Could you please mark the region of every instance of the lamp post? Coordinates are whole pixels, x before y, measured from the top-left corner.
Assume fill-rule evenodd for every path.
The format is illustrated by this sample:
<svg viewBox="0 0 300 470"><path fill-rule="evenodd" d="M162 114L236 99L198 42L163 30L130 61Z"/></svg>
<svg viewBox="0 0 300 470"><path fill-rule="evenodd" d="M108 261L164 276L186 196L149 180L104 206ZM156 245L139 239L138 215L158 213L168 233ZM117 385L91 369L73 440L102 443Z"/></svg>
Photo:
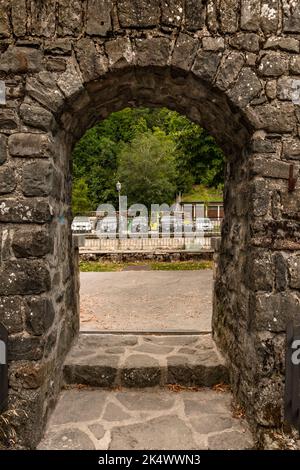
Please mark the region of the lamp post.
<svg viewBox="0 0 300 470"><path fill-rule="evenodd" d="M122 186L120 182L118 181L116 184L116 188L118 193L118 197L119 211L119 224L118 222L119 230L119 236L121 232L121 192Z"/></svg>

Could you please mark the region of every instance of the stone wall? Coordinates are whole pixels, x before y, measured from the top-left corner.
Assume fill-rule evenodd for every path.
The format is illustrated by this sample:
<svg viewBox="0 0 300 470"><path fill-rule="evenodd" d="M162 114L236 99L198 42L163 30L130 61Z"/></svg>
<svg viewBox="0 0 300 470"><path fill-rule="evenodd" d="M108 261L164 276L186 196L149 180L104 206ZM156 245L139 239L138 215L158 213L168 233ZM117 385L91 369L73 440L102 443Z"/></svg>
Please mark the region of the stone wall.
<svg viewBox="0 0 300 470"><path fill-rule="evenodd" d="M5 82L6 104L0 104L0 222L1 226L0 319L9 330L10 407L16 407L18 416L10 423L17 430L11 445L34 447L40 438L47 415L53 407L59 390L61 365L78 328L77 287L70 227L71 167L70 156L72 147L88 128L114 111L127 106L167 106L186 115L213 134L228 156L225 190L225 215L215 293L214 336L229 361L234 391L254 422L265 429L279 425L282 420L284 361L284 333L288 319L299 317L300 259L299 210L300 190L288 191L289 165L294 164L294 175L298 177L300 153L300 111L293 88L300 77L299 43L300 39L300 3L294 0L134 0L0 0L0 81Z"/></svg>

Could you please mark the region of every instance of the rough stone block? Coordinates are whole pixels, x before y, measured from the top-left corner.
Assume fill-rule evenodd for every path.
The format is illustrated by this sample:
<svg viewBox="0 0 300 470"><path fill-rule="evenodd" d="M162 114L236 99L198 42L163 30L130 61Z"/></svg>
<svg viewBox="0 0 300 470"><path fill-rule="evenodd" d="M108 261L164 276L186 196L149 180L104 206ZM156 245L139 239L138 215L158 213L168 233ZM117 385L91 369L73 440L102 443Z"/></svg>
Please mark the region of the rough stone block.
<svg viewBox="0 0 300 470"><path fill-rule="evenodd" d="M55 33L56 23L56 10L57 4L56 0L48 0L45 2L40 2L40 0L29 0L29 10L28 12L30 20L29 25L29 31L33 36L54 37Z"/></svg>
<svg viewBox="0 0 300 470"><path fill-rule="evenodd" d="M300 57L298 56L292 56L290 62L290 69L291 73L296 74L300 74Z"/></svg>
<svg viewBox="0 0 300 470"><path fill-rule="evenodd" d="M226 90L230 85L234 83L238 76L244 64L244 57L242 53L237 52L233 51L226 56L220 65L216 79L216 83L218 87L222 90Z"/></svg>
<svg viewBox="0 0 300 470"><path fill-rule="evenodd" d="M258 68L259 71L262 76L271 77L278 77L282 75L288 71L288 61L287 57L279 53L275 52L269 52L264 55L261 60L260 64Z"/></svg>
<svg viewBox="0 0 300 470"><path fill-rule="evenodd" d="M8 0L1 0L0 3L0 38L8 38L10 35L9 11L9 5L7 1Z"/></svg>
<svg viewBox="0 0 300 470"><path fill-rule="evenodd" d="M279 20L279 0L263 0L261 7L261 22L260 20L262 30L267 34L276 33L278 28Z"/></svg>
<svg viewBox="0 0 300 470"><path fill-rule="evenodd" d="M184 26L189 30L194 31L201 30L205 23L205 8L203 0L185 0L185 15Z"/></svg>
<svg viewBox="0 0 300 470"><path fill-rule="evenodd" d="M159 24L160 20L160 0L141 0L137 3L133 4L130 0L118 0L118 14L121 27L146 27L155 26Z"/></svg>
<svg viewBox="0 0 300 470"><path fill-rule="evenodd" d="M180 33L175 44L172 59L172 65L181 69L188 71L190 70L193 64L195 57L197 51L199 46L199 41L189 35L184 33Z"/></svg>
<svg viewBox="0 0 300 470"><path fill-rule="evenodd" d="M107 32L111 30L112 26L111 19L111 15L113 4L112 0L88 0L87 11L87 23L86 28L87 34L91 35L95 35L106 36Z"/></svg>
<svg viewBox="0 0 300 470"><path fill-rule="evenodd" d="M300 4L295 0L283 0L283 10L284 14L283 19L283 31L285 32L296 33L300 33Z"/></svg>
<svg viewBox="0 0 300 470"><path fill-rule="evenodd" d="M0 278L1 282L0 289L0 295L8 296L11 295L20 295L39 294L48 291L51 285L50 274L48 270L46 262L20 259L18 261L10 262L6 262L2 267L0 273Z"/></svg>
<svg viewBox="0 0 300 470"><path fill-rule="evenodd" d="M128 38L119 38L112 41L106 42L105 47L106 52L108 57L109 65L110 69L120 68L134 63L134 56L130 39Z"/></svg>
<svg viewBox="0 0 300 470"><path fill-rule="evenodd" d="M20 335L14 335L9 337L8 358L9 361L37 361L41 359L43 355L43 343L41 339L37 337L26 336Z"/></svg>
<svg viewBox="0 0 300 470"><path fill-rule="evenodd" d="M236 83L232 89L228 92L228 96L235 105L239 107L244 107L248 105L254 98L260 94L262 87L260 81L253 70L249 68L244 68L239 75L238 79Z"/></svg>
<svg viewBox="0 0 300 470"><path fill-rule="evenodd" d="M292 38L270 37L266 42L264 46L264 49L279 49L284 51L293 52L299 52L299 40Z"/></svg>
<svg viewBox="0 0 300 470"><path fill-rule="evenodd" d="M258 31L260 24L260 0L241 0L241 27L243 30L254 31Z"/></svg>
<svg viewBox="0 0 300 470"><path fill-rule="evenodd" d="M14 253L17 258L41 257L50 253L52 245L49 233L43 229L38 230L30 228L23 228L14 232L12 240L12 248Z"/></svg>
<svg viewBox="0 0 300 470"><path fill-rule="evenodd" d="M229 44L236 49L251 52L258 52L260 48L260 38L257 34L251 33L240 33L236 35L229 39Z"/></svg>
<svg viewBox="0 0 300 470"><path fill-rule="evenodd" d="M18 333L23 331L24 327L24 321L25 307L23 301L20 297L15 297L9 296L11 297L2 297L0 301L0 322L4 324L10 334Z"/></svg>
<svg viewBox="0 0 300 470"><path fill-rule="evenodd" d="M264 330L278 333L281 332L286 332L286 327L289 321L297 319L299 315L300 302L298 297L292 293L285 292L281 293L277 293L257 294L255 298L255 326L258 331L264 331Z"/></svg>
<svg viewBox="0 0 300 470"><path fill-rule="evenodd" d="M7 139L5 135L1 134L0 135L0 165L2 165L7 159Z"/></svg>
<svg viewBox="0 0 300 470"><path fill-rule="evenodd" d="M25 124L32 127L47 131L52 131L55 125L55 121L53 116L51 112L42 107L35 104L23 103L20 107L20 116Z"/></svg>
<svg viewBox="0 0 300 470"><path fill-rule="evenodd" d="M5 223L35 223L42 224L50 221L51 217L51 213L49 203L44 200L34 199L29 199L17 200L13 198L7 199L2 198L0 205L0 222Z"/></svg>
<svg viewBox="0 0 300 470"><path fill-rule="evenodd" d="M60 1L58 8L58 33L63 36L78 35L81 31L83 24L83 5L81 0L72 0L72 2L66 1Z"/></svg>
<svg viewBox="0 0 300 470"><path fill-rule="evenodd" d="M239 10L239 6L236 0L220 0L219 7L219 12L221 27L222 32L227 33L233 33L237 31L238 27Z"/></svg>
<svg viewBox="0 0 300 470"><path fill-rule="evenodd" d="M25 36L27 31L27 17L26 0L12 0L11 5L11 13L13 29L15 36L20 37Z"/></svg>
<svg viewBox="0 0 300 470"><path fill-rule="evenodd" d="M71 55L72 51L72 42L68 39L63 38L60 38L56 39L46 40L44 44L44 48L45 54L56 55L62 55L66 56Z"/></svg>
<svg viewBox="0 0 300 470"><path fill-rule="evenodd" d="M151 65L156 66L165 65L168 59L170 50L170 42L168 38L158 37L153 38L145 39L137 39L135 43L136 47L136 60L138 65L142 66L146 66Z"/></svg>
<svg viewBox="0 0 300 470"><path fill-rule="evenodd" d="M184 0L167 0L162 3L162 10L161 19L162 23L171 26L180 26L183 18L184 10Z"/></svg>
<svg viewBox="0 0 300 470"><path fill-rule="evenodd" d="M283 157L287 159L291 159L300 160L300 139L299 139L293 138L295 139L291 139L284 141L283 146Z"/></svg>
<svg viewBox="0 0 300 470"><path fill-rule="evenodd" d="M295 128L296 124L295 110L293 105L289 103L281 103L280 106L276 106L267 104L254 107L254 115L257 120L257 126L269 132L281 133L290 132Z"/></svg>
<svg viewBox="0 0 300 470"><path fill-rule="evenodd" d="M0 194L7 194L13 192L16 187L16 181L15 174L13 169L9 167L4 167L0 168Z"/></svg>
<svg viewBox="0 0 300 470"><path fill-rule="evenodd" d="M208 51L223 51L225 47L225 45L224 38L218 37L215 38L211 37L204 37L202 41L203 46L203 50Z"/></svg>
<svg viewBox="0 0 300 470"><path fill-rule="evenodd" d="M55 312L54 307L52 301L46 298L42 297L32 297L27 301L26 318L25 316L27 330L32 334L37 336L45 334L49 329L52 325L55 317Z"/></svg>
<svg viewBox="0 0 300 470"><path fill-rule="evenodd" d="M196 56L196 58L192 70L195 75L203 79L203 80L212 81L215 76L222 57L222 53L218 53L205 51L199 51Z"/></svg>
<svg viewBox="0 0 300 470"><path fill-rule="evenodd" d="M300 289L300 256L297 254L294 255L289 257L288 262L288 266L290 278L290 284L291 288L298 289Z"/></svg>
<svg viewBox="0 0 300 470"><path fill-rule="evenodd" d="M106 58L102 55L98 54L95 45L93 41L87 38L81 38L76 44L76 55L80 68L82 74L85 82L91 81L96 79L104 74L107 70Z"/></svg>
<svg viewBox="0 0 300 470"><path fill-rule="evenodd" d="M271 165L269 159L259 158L261 157L255 157L252 162L251 166L253 174L255 174L271 178L288 179L289 177L289 164L285 162L278 160L273 160Z"/></svg>
<svg viewBox="0 0 300 470"><path fill-rule="evenodd" d="M41 70L42 64L42 55L41 51L32 48L18 47L10 46L5 52L0 55L0 71L8 73L17 73L38 72Z"/></svg>
<svg viewBox="0 0 300 470"><path fill-rule="evenodd" d="M54 78L52 74L48 72L41 72L36 76L32 77L28 76L26 82L26 91L32 98L36 100L41 104L55 113L59 112L62 108L64 104L64 99L62 94L55 82Z"/></svg>
<svg viewBox="0 0 300 470"><path fill-rule="evenodd" d="M8 142L8 147L10 155L14 157L39 157L44 158L50 155L52 150L51 146L51 142L47 134L42 134L17 133L10 136Z"/></svg>

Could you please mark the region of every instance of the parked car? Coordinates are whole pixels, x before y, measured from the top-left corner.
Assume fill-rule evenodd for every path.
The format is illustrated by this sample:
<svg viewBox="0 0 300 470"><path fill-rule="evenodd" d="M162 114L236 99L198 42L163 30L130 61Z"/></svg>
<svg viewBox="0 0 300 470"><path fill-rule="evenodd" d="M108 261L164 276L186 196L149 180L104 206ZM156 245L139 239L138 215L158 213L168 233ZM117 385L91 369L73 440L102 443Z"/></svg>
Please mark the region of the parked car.
<svg viewBox="0 0 300 470"><path fill-rule="evenodd" d="M212 221L208 218L197 218L195 223L196 231L199 232L212 232L214 227Z"/></svg>
<svg viewBox="0 0 300 470"><path fill-rule="evenodd" d="M78 216L73 219L71 227L72 232L77 233L91 233L92 231L92 223L89 218L90 217Z"/></svg>

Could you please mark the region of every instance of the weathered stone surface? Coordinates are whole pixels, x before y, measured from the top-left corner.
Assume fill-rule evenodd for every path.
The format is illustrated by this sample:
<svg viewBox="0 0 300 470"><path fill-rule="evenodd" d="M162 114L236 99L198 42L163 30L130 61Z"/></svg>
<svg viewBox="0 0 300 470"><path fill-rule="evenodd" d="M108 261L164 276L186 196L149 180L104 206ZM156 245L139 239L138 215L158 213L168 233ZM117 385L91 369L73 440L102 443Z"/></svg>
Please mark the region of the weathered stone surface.
<svg viewBox="0 0 300 470"><path fill-rule="evenodd" d="M294 98L295 94L294 81L292 78L286 77L282 77L278 80L277 85L277 95L280 100L285 100L292 101Z"/></svg>
<svg viewBox="0 0 300 470"><path fill-rule="evenodd" d="M86 30L88 35L96 35L105 36L109 30L110 31L112 26L111 22L112 0L89 0L87 10L87 25Z"/></svg>
<svg viewBox="0 0 300 470"><path fill-rule="evenodd" d="M210 37L204 37L202 41L203 49L203 50L208 51L220 51L224 50L225 46L225 44L224 39L220 37L216 38Z"/></svg>
<svg viewBox="0 0 300 470"><path fill-rule="evenodd" d="M9 14L9 5L6 0L1 0L0 3L0 38L6 38L10 36Z"/></svg>
<svg viewBox="0 0 300 470"><path fill-rule="evenodd" d="M8 73L17 73L38 72L41 70L42 62L42 55L41 51L35 49L22 47L18 47L10 46L5 52L0 55L0 71Z"/></svg>
<svg viewBox="0 0 300 470"><path fill-rule="evenodd" d="M245 30L253 31L257 31L259 29L260 21L260 0L242 0L241 5L241 28Z"/></svg>
<svg viewBox="0 0 300 470"><path fill-rule="evenodd" d="M95 437L98 440L102 439L105 433L105 431L102 425L97 423L93 424L88 426L89 429Z"/></svg>
<svg viewBox="0 0 300 470"><path fill-rule="evenodd" d="M86 451L91 450L95 450L94 444L88 435L81 430L77 429L69 428L71 429L63 429L58 433L48 434L46 439L42 442L44 443L37 448L40 450L52 449L61 450Z"/></svg>
<svg viewBox="0 0 300 470"><path fill-rule="evenodd" d="M282 292L282 293L257 294L255 300L255 323L257 330L261 331L265 330L273 332L285 332L287 323L292 320L295 320L299 314L299 298L291 293Z"/></svg>
<svg viewBox="0 0 300 470"><path fill-rule="evenodd" d="M31 97L35 99L41 104L55 113L60 111L64 103L63 96L57 85L53 79L52 73L47 72L40 72L37 76L31 77L27 77L26 84L26 91Z"/></svg>
<svg viewBox="0 0 300 470"><path fill-rule="evenodd" d="M52 192L53 180L53 170L51 166L48 162L38 161L40 162L36 162L30 163L24 166L21 186L24 196L48 196Z"/></svg>
<svg viewBox="0 0 300 470"><path fill-rule="evenodd" d="M272 37L267 39L267 41L264 46L264 49L279 49L285 51L295 52L299 52L299 40L292 38L288 38Z"/></svg>
<svg viewBox="0 0 300 470"><path fill-rule="evenodd" d="M106 408L105 412L103 416L103 419L109 422L120 421L122 421L130 418L130 415L122 410L120 407L112 403L106 407Z"/></svg>
<svg viewBox="0 0 300 470"><path fill-rule="evenodd" d="M0 301L0 322L4 324L10 334L19 333L23 331L24 327L24 321L25 307L21 297L13 297L2 297Z"/></svg>
<svg viewBox="0 0 300 470"><path fill-rule="evenodd" d="M220 8L219 12L220 16L221 28L222 32L227 33L233 33L237 31L238 25L238 12L239 6L235 0L220 0Z"/></svg>
<svg viewBox="0 0 300 470"><path fill-rule="evenodd" d="M29 5L29 30L33 36L38 36L53 37L55 32L56 20L56 0L49 0L46 2L41 3L39 0L30 0Z"/></svg>
<svg viewBox="0 0 300 470"><path fill-rule="evenodd" d="M230 450L234 449L238 450L245 449L249 449L249 450L253 449L253 442L248 434L246 435L238 431L233 430L231 431L225 432L220 436L209 436L208 441L208 450Z"/></svg>
<svg viewBox="0 0 300 470"><path fill-rule="evenodd" d="M250 52L258 52L260 48L260 39L258 35L253 33L240 33L230 38L229 43L231 46L237 49Z"/></svg>
<svg viewBox="0 0 300 470"><path fill-rule="evenodd" d="M288 265L290 277L290 285L292 288L299 289L300 287L300 257L299 255L295 255L288 258Z"/></svg>
<svg viewBox="0 0 300 470"><path fill-rule="evenodd" d="M50 40L45 41L44 46L44 48L45 54L58 55L62 55L66 56L71 55L72 51L72 43L69 39L59 38L60 39Z"/></svg>
<svg viewBox="0 0 300 470"><path fill-rule="evenodd" d="M38 336L42 335L49 330L53 323L55 317L55 313L52 301L47 298L39 297L32 297L27 300L27 305L25 321L26 321L26 327L30 334Z"/></svg>
<svg viewBox="0 0 300 470"><path fill-rule="evenodd" d="M41 257L49 253L51 248L51 241L49 233L43 229L34 230L31 228L23 228L14 232L12 240L12 248L16 257L18 258L35 257Z"/></svg>
<svg viewBox="0 0 300 470"><path fill-rule="evenodd" d="M229 98L231 99L234 104L240 107L245 107L261 92L262 88L260 81L254 72L249 68L244 68L239 75L238 79L235 85L228 93Z"/></svg>
<svg viewBox="0 0 300 470"><path fill-rule="evenodd" d="M43 223L50 221L51 217L50 208L48 202L34 198L36 199L30 199L16 200L12 198L8 199L2 198L0 205L0 222L9 223L27 223L29 222L38 224Z"/></svg>
<svg viewBox="0 0 300 470"><path fill-rule="evenodd" d="M184 12L184 1L182 0L166 0L163 5L162 10L161 19L162 23L168 25L172 26L174 25L179 27L181 23L183 18Z"/></svg>
<svg viewBox="0 0 300 470"><path fill-rule="evenodd" d="M294 0L283 0L283 10L284 14L283 21L283 28L284 32L299 33L300 31L300 5Z"/></svg>
<svg viewBox="0 0 300 470"><path fill-rule="evenodd" d="M2 110L0 108L0 127L2 131L9 130L14 130L17 128L18 124L18 119L15 111L13 110L8 109Z"/></svg>
<svg viewBox="0 0 300 470"><path fill-rule="evenodd" d="M92 386L101 387L113 387L115 384L117 371L116 367L112 367L112 361L104 357L104 363L102 366L100 360L100 365L77 365L75 366L66 364L64 368L64 379L67 384L84 384Z"/></svg>
<svg viewBox="0 0 300 470"><path fill-rule="evenodd" d="M49 272L44 263L39 261L31 261L23 259L20 259L16 262L7 262L2 268L0 272L1 285L0 288L0 294L5 296L10 295L21 295L38 294L49 290L51 284Z"/></svg>
<svg viewBox="0 0 300 470"><path fill-rule="evenodd" d="M129 0L118 0L118 15L121 27L146 27L155 26L159 23L160 17L160 4L159 0L141 0L137 5L137 3L133 5Z"/></svg>
<svg viewBox="0 0 300 470"><path fill-rule="evenodd" d="M155 65L157 66L165 64L168 60L170 48L170 43L169 39L165 38L155 37L156 38L147 39L143 40L138 38L135 42L136 50L136 60L138 65L142 66L151 65Z"/></svg>
<svg viewBox="0 0 300 470"><path fill-rule="evenodd" d="M113 69L123 67L132 64L134 60L134 56L130 39L128 38L119 38L112 41L108 41L105 46L106 51L108 58L110 68Z"/></svg>
<svg viewBox="0 0 300 470"><path fill-rule="evenodd" d="M289 164L285 162L279 160L273 161L271 166L269 159L259 158L261 157L255 157L252 163L251 170L252 168L253 173L261 176L265 176L271 178L277 178L288 179L289 175Z"/></svg>
<svg viewBox="0 0 300 470"><path fill-rule="evenodd" d="M222 53L218 53L203 51L199 51L196 56L196 58L192 70L196 76L208 81L213 80L216 73L222 57Z"/></svg>
<svg viewBox="0 0 300 470"><path fill-rule="evenodd" d="M237 52L233 51L226 56L223 60L219 68L218 73L216 79L216 83L219 88L225 91L230 85L234 83L240 72L244 64L244 57L242 53Z"/></svg>
<svg viewBox="0 0 300 470"><path fill-rule="evenodd" d="M124 406L131 411L142 411L147 412L152 411L167 410L171 408L174 404L174 397L167 394L160 390L154 394L146 393L142 391L134 392L134 391L129 394L118 393L116 397L120 402Z"/></svg>
<svg viewBox="0 0 300 470"><path fill-rule="evenodd" d="M26 35L27 29L27 19L26 0L12 0L11 5L11 10L12 22L14 33L17 37L21 37Z"/></svg>
<svg viewBox="0 0 300 470"><path fill-rule="evenodd" d="M298 139L289 139L289 140L283 142L283 157L289 160L291 159L300 160L300 140Z"/></svg>
<svg viewBox="0 0 300 470"><path fill-rule="evenodd" d="M8 142L8 147L10 155L14 157L38 157L42 158L47 157L51 154L51 142L47 134L17 133L10 136Z"/></svg>
<svg viewBox="0 0 300 470"><path fill-rule="evenodd" d="M273 33L277 33L277 29L279 24L279 0L263 0L261 7L261 27L263 31L267 34Z"/></svg>
<svg viewBox="0 0 300 470"><path fill-rule="evenodd" d="M9 361L37 361L41 359L43 354L43 343L41 339L36 337L27 336L23 335L14 335L9 337L9 341L8 356Z"/></svg>
<svg viewBox="0 0 300 470"><path fill-rule="evenodd" d="M287 103L282 103L280 107L277 107L273 105L263 105L255 107L255 115L258 120L258 126L270 132L280 132L278 133L291 132L296 124L296 120L294 107Z"/></svg>
<svg viewBox="0 0 300 470"><path fill-rule="evenodd" d="M194 428L201 434L211 433L221 431L227 430L234 426L234 419L227 416L217 415L218 416L208 415L203 415L195 419L191 420Z"/></svg>
<svg viewBox="0 0 300 470"><path fill-rule="evenodd" d="M94 80L103 75L107 69L106 64L106 60L102 56L98 54L94 42L87 38L83 38L77 42L76 47L76 54L78 62L80 66L81 72L83 76L85 81L89 81Z"/></svg>
<svg viewBox="0 0 300 470"><path fill-rule="evenodd" d="M48 131L53 129L55 125L55 121L53 116L51 112L40 106L32 104L23 103L20 108L20 115L24 123L29 126L43 130Z"/></svg>
<svg viewBox="0 0 300 470"><path fill-rule="evenodd" d="M140 424L131 425L124 427L115 428L112 432L112 440L109 449L111 450L128 449L173 449L171 450L180 449L197 449L197 445L193 438L192 431L187 427L185 423L175 416L167 416L151 420L147 422L147 426Z"/></svg>
<svg viewBox="0 0 300 470"><path fill-rule="evenodd" d="M270 80L266 83L265 90L266 96L271 99L275 99L277 95L277 84L276 80Z"/></svg>
<svg viewBox="0 0 300 470"><path fill-rule="evenodd" d="M0 165L1 165L6 161L7 157L7 139L5 135L1 134L0 135Z"/></svg>
<svg viewBox="0 0 300 470"><path fill-rule="evenodd" d="M180 33L175 44L173 53L172 58L172 66L189 71L193 64L197 50L198 50L199 44L198 40L189 35L184 33Z"/></svg>
<svg viewBox="0 0 300 470"><path fill-rule="evenodd" d="M210 387L219 383L228 383L228 375L226 367L218 361L218 358L214 352L207 353L197 360L197 356L193 355L189 358L182 355L168 357L167 382L171 384L179 384L187 386L203 386Z"/></svg>
<svg viewBox="0 0 300 470"><path fill-rule="evenodd" d="M287 58L279 53L275 52L270 52L265 54L261 60L260 64L258 69L261 75L269 77L277 77L285 73L288 69L288 62Z"/></svg>
<svg viewBox="0 0 300 470"><path fill-rule="evenodd" d="M300 57L296 56L292 57L291 56L290 65L290 69L291 73L296 74L300 74Z"/></svg>
<svg viewBox="0 0 300 470"><path fill-rule="evenodd" d="M0 194L7 194L13 192L16 187L16 181L15 174L13 169L9 167L4 167L0 168Z"/></svg>
<svg viewBox="0 0 300 470"><path fill-rule="evenodd" d="M159 385L161 380L161 371L159 367L159 363L155 359L145 355L136 355L128 356L125 363L121 373L121 382L123 386L130 387L140 388L145 387L149 387Z"/></svg>
<svg viewBox="0 0 300 470"><path fill-rule="evenodd" d="M83 17L83 6L81 0L74 0L71 2L60 1L59 5L58 16L59 20L58 29L59 34L63 36L72 35L76 35L80 33L82 27Z"/></svg>
<svg viewBox="0 0 300 470"><path fill-rule="evenodd" d="M194 31L198 30L202 28L205 22L205 8L203 0L185 0L185 15L184 26L189 30Z"/></svg>
<svg viewBox="0 0 300 470"><path fill-rule="evenodd" d="M47 59L46 66L47 70L51 72L59 72L57 73L64 72L66 69L66 61L64 58L56 57L50 57Z"/></svg>

